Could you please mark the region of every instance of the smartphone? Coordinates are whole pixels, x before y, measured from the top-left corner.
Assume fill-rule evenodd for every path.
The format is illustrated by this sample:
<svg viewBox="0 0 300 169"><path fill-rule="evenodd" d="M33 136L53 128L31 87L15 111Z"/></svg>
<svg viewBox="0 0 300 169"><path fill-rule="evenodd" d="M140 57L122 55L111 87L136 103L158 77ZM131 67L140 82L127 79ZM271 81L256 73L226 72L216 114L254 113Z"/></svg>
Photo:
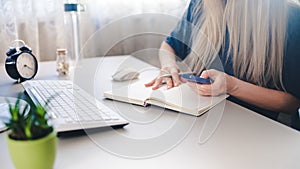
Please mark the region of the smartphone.
<svg viewBox="0 0 300 169"><path fill-rule="evenodd" d="M181 76L181 77L190 82L192 82L200 84L211 84L212 82L213 81L209 78L203 78L199 77L189 74L183 74L179 76Z"/></svg>

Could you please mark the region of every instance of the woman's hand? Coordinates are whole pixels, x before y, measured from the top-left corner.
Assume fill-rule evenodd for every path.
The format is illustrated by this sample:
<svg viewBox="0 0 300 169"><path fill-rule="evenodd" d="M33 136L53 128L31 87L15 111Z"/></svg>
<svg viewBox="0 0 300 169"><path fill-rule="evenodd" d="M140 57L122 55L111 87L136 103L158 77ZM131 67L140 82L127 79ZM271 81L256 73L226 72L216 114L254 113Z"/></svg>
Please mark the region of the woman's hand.
<svg viewBox="0 0 300 169"><path fill-rule="evenodd" d="M252 105L268 110L276 112L291 113L296 113L300 105L300 100L291 94L286 92L272 89L265 88L248 82L243 81L235 77L228 75L225 73L215 70L205 70L201 75L202 78L209 78L213 80L213 83L208 85L206 84L198 84L190 82L188 84L197 91L200 95L207 96L216 96L221 95L226 93Z"/></svg>
<svg viewBox="0 0 300 169"><path fill-rule="evenodd" d="M177 66L169 66L161 69L159 76L154 79L150 82L144 85L147 87L152 87L153 90L157 90L161 85L161 84L166 83L167 85L167 89L168 89L179 86L181 82L187 82L182 78L180 77L178 73L179 73L179 68L178 70ZM173 76L171 77L167 77L163 78L162 76L166 74L170 74Z"/></svg>
<svg viewBox="0 0 300 169"><path fill-rule="evenodd" d="M213 83L211 84L198 84L190 82L188 84L197 91L198 94L205 96L217 96L228 93L229 95L235 88L233 84L233 80L230 76L223 72L218 71L213 69L209 70L203 71L200 77L204 78L208 78L212 79Z"/></svg>

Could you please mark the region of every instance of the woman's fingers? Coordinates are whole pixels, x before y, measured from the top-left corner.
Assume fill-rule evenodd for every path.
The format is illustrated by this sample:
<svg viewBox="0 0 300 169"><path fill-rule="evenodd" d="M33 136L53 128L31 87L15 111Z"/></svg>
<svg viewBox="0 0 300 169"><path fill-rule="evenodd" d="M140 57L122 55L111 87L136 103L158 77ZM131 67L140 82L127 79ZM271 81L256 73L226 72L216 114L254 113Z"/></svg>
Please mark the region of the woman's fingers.
<svg viewBox="0 0 300 169"><path fill-rule="evenodd" d="M178 71L178 69L174 67L170 68L170 73L172 77L172 80L171 78L173 86L171 87L175 87L179 86L180 82Z"/></svg>
<svg viewBox="0 0 300 169"><path fill-rule="evenodd" d="M188 85L195 90L195 93L196 91L199 95L206 96L211 96L212 94L212 92L211 85L201 85L196 83L190 82L188 82Z"/></svg>
<svg viewBox="0 0 300 169"><path fill-rule="evenodd" d="M145 84L144 83L145 87L152 87L153 91L154 90L158 89L162 82L162 78L160 77L158 77L154 79L150 82Z"/></svg>
<svg viewBox="0 0 300 169"><path fill-rule="evenodd" d="M167 84L167 89L173 88L174 86L174 84L172 78L166 78L166 80L165 80Z"/></svg>
<svg viewBox="0 0 300 169"><path fill-rule="evenodd" d="M209 78L210 76L209 77L209 72L206 70L202 72L200 76L202 78Z"/></svg>
<svg viewBox="0 0 300 169"><path fill-rule="evenodd" d="M180 82L185 83L189 82L185 79L181 77L179 77Z"/></svg>
<svg viewBox="0 0 300 169"><path fill-rule="evenodd" d="M160 70L160 75L150 82L145 84L146 87L152 87L153 90L157 90L161 85L164 82L166 82L167 86L167 89L173 88L174 87L179 86L179 85L181 81L185 82L179 77L178 70L176 67L166 67ZM171 77L169 77L161 78L163 77L161 76L167 74L171 74Z"/></svg>
<svg viewBox="0 0 300 169"><path fill-rule="evenodd" d="M156 78L154 79L150 82L145 84L145 87L149 87L153 86L156 80Z"/></svg>
<svg viewBox="0 0 300 169"><path fill-rule="evenodd" d="M145 84L145 87L152 87L153 90L157 90L161 85L163 82L166 82L168 90L169 89L175 86L173 84L172 78L163 78L159 76L159 77L156 78L150 82Z"/></svg>
<svg viewBox="0 0 300 169"><path fill-rule="evenodd" d="M163 78L161 77L157 77L154 84L152 85L152 89L155 90L157 90L160 86L162 84Z"/></svg>
<svg viewBox="0 0 300 169"><path fill-rule="evenodd" d="M179 77L178 72L174 72L170 75L172 75L172 79L171 79L173 83L173 87L175 87L179 86L180 82L180 81Z"/></svg>
<svg viewBox="0 0 300 169"><path fill-rule="evenodd" d="M206 78L210 78L215 81L211 84L200 84L189 82L188 81L188 85L192 87L198 94L205 96L217 96L226 93L226 87L225 74L216 70L207 70L202 72L201 77ZM169 89L178 86L181 82L186 83L187 81L181 77L179 75L176 69L170 69L169 73L173 76L170 78L163 78L159 76L155 79L144 85L147 87L152 87L153 90L157 90L161 85L164 80L167 84L167 89ZM165 70L161 70L161 75L168 73Z"/></svg>
<svg viewBox="0 0 300 169"><path fill-rule="evenodd" d="M203 96L212 96L213 95L212 91L213 93L212 89L212 85L198 85L197 87L198 91L198 95L199 94Z"/></svg>

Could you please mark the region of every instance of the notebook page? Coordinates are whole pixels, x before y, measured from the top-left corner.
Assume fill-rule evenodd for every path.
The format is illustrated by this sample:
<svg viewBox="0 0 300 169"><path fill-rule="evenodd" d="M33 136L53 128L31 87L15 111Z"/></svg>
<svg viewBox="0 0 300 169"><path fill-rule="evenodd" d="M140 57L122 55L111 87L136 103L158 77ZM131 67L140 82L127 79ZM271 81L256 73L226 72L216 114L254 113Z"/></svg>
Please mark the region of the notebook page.
<svg viewBox="0 0 300 169"><path fill-rule="evenodd" d="M175 87L171 89L167 90L165 89L160 91L160 96L156 93L151 96L151 98L163 102L172 107L173 106L177 108L181 108L182 111L187 111L193 114L195 114L202 110L206 110L218 103L226 97L222 96L216 97L211 97L201 96L197 93L189 86L186 84L182 84L178 87Z"/></svg>
<svg viewBox="0 0 300 169"><path fill-rule="evenodd" d="M152 92L152 89L150 88L146 88L144 84L147 82L143 80L141 80L133 83L131 83L127 86L121 87L122 88L113 89L110 91L104 92L104 96L111 99L126 102L142 105L144 105L144 102L148 99Z"/></svg>

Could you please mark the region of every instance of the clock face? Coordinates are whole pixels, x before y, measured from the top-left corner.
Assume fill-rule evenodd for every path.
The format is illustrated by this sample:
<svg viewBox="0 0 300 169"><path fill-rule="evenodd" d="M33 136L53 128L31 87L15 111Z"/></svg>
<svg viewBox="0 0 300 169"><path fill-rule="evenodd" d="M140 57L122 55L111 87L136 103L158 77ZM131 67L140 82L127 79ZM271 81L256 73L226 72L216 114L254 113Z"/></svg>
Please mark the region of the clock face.
<svg viewBox="0 0 300 169"><path fill-rule="evenodd" d="M36 71L37 71L36 62L35 58L31 55L27 53L22 53L24 54L19 55L18 59L16 60L16 64L17 70L22 78L30 79L31 78L35 75Z"/></svg>

